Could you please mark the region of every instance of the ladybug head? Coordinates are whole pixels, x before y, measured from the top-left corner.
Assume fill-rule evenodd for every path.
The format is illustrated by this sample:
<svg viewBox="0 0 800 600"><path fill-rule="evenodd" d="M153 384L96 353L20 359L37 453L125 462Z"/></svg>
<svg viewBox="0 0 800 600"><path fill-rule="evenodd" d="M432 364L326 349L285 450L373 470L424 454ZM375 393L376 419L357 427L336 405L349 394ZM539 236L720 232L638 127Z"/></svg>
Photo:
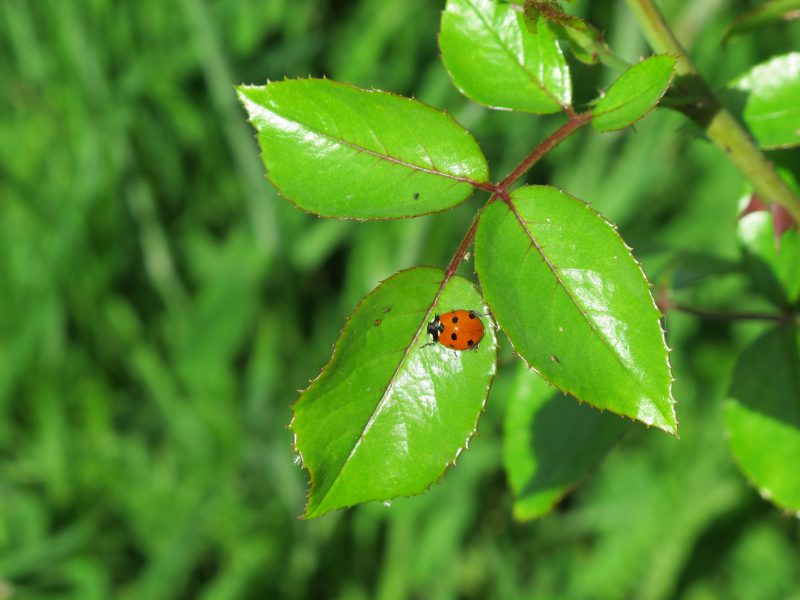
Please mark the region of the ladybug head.
<svg viewBox="0 0 800 600"><path fill-rule="evenodd" d="M433 320L428 324L427 329L427 333L432 336L434 342L437 342L439 337L440 332L443 331L444 327L440 322L440 316L437 314Z"/></svg>

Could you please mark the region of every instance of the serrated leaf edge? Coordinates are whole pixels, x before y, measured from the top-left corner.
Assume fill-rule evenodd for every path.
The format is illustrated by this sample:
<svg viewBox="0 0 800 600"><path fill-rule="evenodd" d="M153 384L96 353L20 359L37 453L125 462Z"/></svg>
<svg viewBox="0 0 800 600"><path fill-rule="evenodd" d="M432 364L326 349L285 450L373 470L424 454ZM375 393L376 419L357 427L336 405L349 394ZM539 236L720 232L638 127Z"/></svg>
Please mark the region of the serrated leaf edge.
<svg viewBox="0 0 800 600"><path fill-rule="evenodd" d="M335 357L339 342L350 323L367 298L377 291L386 282L397 275L410 271L424 269L432 269L442 273L442 282L421 324L407 348L380 399L358 439L328 491L317 504L319 506L330 491L347 463L357 448L384 400L391 385L410 352L415 347L421 332L433 312L440 297L450 280L444 281L445 272L441 268L430 265L419 265L396 272L382 281L362 298L348 317L333 347L333 351L330 358L317 376L309 382L292 405L292 415L288 428L293 432L292 451L300 458L299 462L309 473L310 482L306 495L306 505L302 518L307 519L316 518L335 510L343 509L369 502L387 500L387 498L374 497L357 503L327 509L318 513L309 510L311 497L316 483L314 473L305 460L297 444L297 434L294 428L294 407L308 390L325 374ZM469 447L469 443L477 433L477 429L481 416L485 413L486 403L497 372L497 353L495 348L495 357L477 418L462 446L457 448L452 459L445 463L439 476L418 492L404 495L403 498L423 494L442 479L450 467L455 465L462 452ZM490 325L496 334L497 326L493 320ZM462 278L475 288L475 284L466 279ZM478 289L479 296L483 297Z"/></svg>
<svg viewBox="0 0 800 600"><path fill-rule="evenodd" d="M286 78L281 82L267 81L266 85L246 84L235 86L237 96L247 115L247 119L256 131L256 138L259 149L259 156L265 168L266 178L282 197L289 201L297 208L311 215L340 220L357 221L385 221L412 218L448 211L467 200L472 192L466 194L461 201L438 210L385 217L367 217L345 216L314 211L304 207L294 198L288 195L274 180L269 169L266 169L267 157L266 150L261 141L261 133L255 123L255 115L248 107L252 105L269 112L282 119L298 124L320 137L324 137L332 141L372 155L392 163L407 167L415 171L450 179L458 183L464 183L476 188L476 184L485 184L491 181L488 162L474 136L447 111L433 106L418 99L406 97L389 91L372 88L367 89L346 83L323 78L308 77L291 79ZM296 81L325 81L333 85L350 88L361 92L381 94L416 104L445 117L471 139L483 160L485 175L483 179L474 180L408 163L387 155L381 154L312 129L301 123L287 119L281 115L258 104L245 94L250 90L262 90L271 85Z"/></svg>
<svg viewBox="0 0 800 600"><path fill-rule="evenodd" d="M677 403L673 395L673 385L674 381L669 355L670 349L666 341L666 332L659 317L658 322L663 346L665 350L666 364L670 379L667 402L670 408L670 412L675 424L675 428L663 427L655 423L653 419L647 420L643 418L622 414L610 408L606 409L594 406L602 411L606 410L637 422L643 423L648 427L653 426L679 438L678 428L679 424L675 407ZM552 186L540 185L524 186L524 187L556 190L570 199L580 203L595 214L605 225L609 227L622 243L629 255L636 265L647 289L648 296L657 315L662 315L652 295L651 287L640 262L636 259L632 252L632 248L626 244L619 234L616 227L587 203L561 189ZM573 391L563 387L549 378L535 366L529 363L517 349L517 345L507 331L498 320L498 326L502 328L515 353L522 361L528 369L533 371L548 383L566 395L569 395L580 401ZM506 203L507 208L519 221L521 216ZM545 258L549 268L553 270L549 261ZM523 222L523 228L530 237L528 231ZM488 298L484 295L485 299L491 308ZM583 309L576 304L583 315ZM480 276L476 270L476 275L480 281ZM597 332L592 324L593 331ZM555 273L558 278L560 283L560 277Z"/></svg>
<svg viewBox="0 0 800 600"><path fill-rule="evenodd" d="M670 77L661 94L655 100L649 108L636 119L621 127L609 128L605 128L601 129L595 126L595 118L613 113L631 102L629 102L606 111L597 113L592 112L592 126L599 132L606 132L619 131L627 128L637 123L643 119L656 109L658 105L670 88L676 72L679 58L677 55L670 53L653 54L634 65L630 66L631 69L653 58L667 56L674 58L675 60ZM590 103L599 103L602 99L601 95ZM618 80L619 78L609 86L609 90ZM628 71L619 76L623 77Z"/></svg>
<svg viewBox="0 0 800 600"><path fill-rule="evenodd" d="M512 63L524 74L525 78L530 81L543 92L548 99L555 105L552 109L542 110L533 110L526 108L512 108L504 106L497 106L485 103L474 98L466 91L454 77L451 70L447 66L441 46L441 26L437 38L443 62L452 82L461 94L478 104L494 110L525 112L531 114L553 114L569 110L572 105L572 84L571 75L567 64L567 72L569 79L569 101L565 104L554 94L533 73L529 72L525 65L519 61L515 53L503 43L494 30L486 21L471 0L465 0L484 25L486 30L491 32L497 40L499 45L512 59ZM557 38L548 25L547 29L563 60L564 53ZM520 26L523 35L534 35L525 26ZM449 1L442 13L442 20L448 12ZM517 21L519 26L519 14ZM516 6L512 4L512 8Z"/></svg>

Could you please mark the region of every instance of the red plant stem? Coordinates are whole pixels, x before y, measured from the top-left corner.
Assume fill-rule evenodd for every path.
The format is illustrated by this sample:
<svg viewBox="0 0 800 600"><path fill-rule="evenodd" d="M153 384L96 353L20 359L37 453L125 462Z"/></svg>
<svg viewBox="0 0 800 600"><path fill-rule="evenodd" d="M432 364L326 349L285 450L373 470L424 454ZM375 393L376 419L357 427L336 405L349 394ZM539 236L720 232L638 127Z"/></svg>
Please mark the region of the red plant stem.
<svg viewBox="0 0 800 600"><path fill-rule="evenodd" d="M488 182L468 181L473 187L492 193L497 193L497 187L495 184Z"/></svg>
<svg viewBox="0 0 800 600"><path fill-rule="evenodd" d="M758 320L782 323L787 325L796 324L800 324L800 316L789 313L784 314L776 313L746 312L721 312L693 307L678 303L668 303L661 306L661 310L668 311L673 310L682 312L706 319L724 321L754 320Z"/></svg>
<svg viewBox="0 0 800 600"><path fill-rule="evenodd" d="M578 114L573 111L568 111L569 120L533 149L531 153L498 185L488 183L472 182L473 187L493 193L486 205L494 201L499 197L506 202L510 202L508 188L524 174L545 155L578 129L591 121L592 116L590 112ZM470 228L462 240L447 268L443 282L443 286L452 278L467 252L468 248L475 238L480 212L475 218Z"/></svg>
<svg viewBox="0 0 800 600"><path fill-rule="evenodd" d="M452 278L465 255L469 246L474 239L477 228L480 212L475 217L470 228L462 240L447 268L443 282L442 287ZM493 200L494 196L490 198L490 202Z"/></svg>
<svg viewBox="0 0 800 600"><path fill-rule="evenodd" d="M533 151L505 178L501 182L497 187L498 193L503 196L510 186L515 182L545 155L552 150L578 129L591 121L593 115L589 112L584 113L575 114L563 125L533 149Z"/></svg>

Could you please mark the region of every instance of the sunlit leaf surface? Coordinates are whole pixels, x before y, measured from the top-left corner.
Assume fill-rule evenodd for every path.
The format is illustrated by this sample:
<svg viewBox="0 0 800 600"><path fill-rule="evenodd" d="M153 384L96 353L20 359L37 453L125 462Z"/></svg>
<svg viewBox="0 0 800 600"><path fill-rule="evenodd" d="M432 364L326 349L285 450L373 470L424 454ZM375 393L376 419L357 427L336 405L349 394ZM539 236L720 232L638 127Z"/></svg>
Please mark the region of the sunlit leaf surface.
<svg viewBox="0 0 800 600"><path fill-rule="evenodd" d="M631 423L612 413L599 411L557 391L536 374L526 369L523 364L519 370L515 387L509 400L505 423L504 452L504 466L515 497L513 512L517 520L528 520L547 515L555 506L606 454L616 443Z"/></svg>
<svg viewBox="0 0 800 600"><path fill-rule="evenodd" d="M238 88L239 97L257 131L267 175L280 192L304 210L324 216L360 219L407 217L445 210L463 201L473 190L471 182L488 182L488 168L484 157L472 136L447 114L418 101L375 90L365 90L328 80L304 79L270 83L264 86L243 86Z"/></svg>
<svg viewBox="0 0 800 600"><path fill-rule="evenodd" d="M489 0L448 0L442 19L439 40L443 61L454 83L466 96L489 107L510 109L544 114L558 112L571 104L572 98L570 74L568 66L556 39L545 21L541 19L535 33L525 25L523 13L513 5Z"/></svg>
<svg viewBox="0 0 800 600"><path fill-rule="evenodd" d="M496 201L482 213L476 239L476 267L485 296L497 320L521 357L547 380L578 399L674 433L677 427L671 392L671 375L658 313L643 272L614 228L584 203L552 187L534 186L517 189L512 195L513 212L505 202Z"/></svg>
<svg viewBox="0 0 800 600"><path fill-rule="evenodd" d="M729 84L725 94L728 105L739 112L762 148L784 148L800 145L800 52L793 52L772 59L756 66Z"/></svg>
<svg viewBox="0 0 800 600"><path fill-rule="evenodd" d="M629 126L645 116L649 111L653 109L667 90L672 79L677 61L674 57L666 55L655 55L632 66L614 82L592 111L593 115L592 124L595 129L602 131L621 129Z"/></svg>
<svg viewBox="0 0 800 600"><path fill-rule="evenodd" d="M295 404L292 428L296 435L296 447L312 479L305 516L314 518L330 510L372 500L387 500L403 495L420 493L436 481L463 450L473 434L495 370L496 342L491 319L481 316L486 332L477 349L458 353L439 344L428 345L426 327L435 314L460 308L487 313L474 286L464 278L453 277L442 290L443 270L423 267L400 272L382 283L362 301L347 322L335 347L332 359Z"/></svg>
<svg viewBox="0 0 800 600"><path fill-rule="evenodd" d="M800 453L800 337L796 328L781 327L769 331L742 353L735 369L730 394L732 398L726 408L725 418L731 451L744 474L756 486L763 497L779 506L796 512L800 510L800 469L797 464Z"/></svg>

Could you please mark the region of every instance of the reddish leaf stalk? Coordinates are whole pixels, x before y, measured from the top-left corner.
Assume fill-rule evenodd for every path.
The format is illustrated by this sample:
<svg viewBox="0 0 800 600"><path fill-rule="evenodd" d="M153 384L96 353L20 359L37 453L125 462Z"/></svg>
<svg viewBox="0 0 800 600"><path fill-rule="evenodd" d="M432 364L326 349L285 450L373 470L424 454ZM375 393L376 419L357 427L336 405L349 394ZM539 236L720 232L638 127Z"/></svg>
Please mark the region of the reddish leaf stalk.
<svg viewBox="0 0 800 600"><path fill-rule="evenodd" d="M570 110L568 114L569 120L534 148L532 152L521 161L518 166L497 185L486 183L472 182L472 186L492 193L487 205L499 197L507 203L511 202L508 189L544 156L581 127L591 121L592 116L590 112L578 114ZM480 212L475 218L470 228L462 240L447 268L443 282L443 286L452 278L467 252L470 245L473 241L476 233Z"/></svg>
<svg viewBox="0 0 800 600"><path fill-rule="evenodd" d="M442 287L452 278L465 255L474 238L477 228L480 212L475 217L470 228L461 242L447 268L443 282ZM494 196L490 199L490 203L494 197Z"/></svg>
<svg viewBox="0 0 800 600"><path fill-rule="evenodd" d="M572 115L568 121L544 140L496 187L500 193L504 192L544 156L556 147L564 140L581 127L591 121L592 115L590 112Z"/></svg>

